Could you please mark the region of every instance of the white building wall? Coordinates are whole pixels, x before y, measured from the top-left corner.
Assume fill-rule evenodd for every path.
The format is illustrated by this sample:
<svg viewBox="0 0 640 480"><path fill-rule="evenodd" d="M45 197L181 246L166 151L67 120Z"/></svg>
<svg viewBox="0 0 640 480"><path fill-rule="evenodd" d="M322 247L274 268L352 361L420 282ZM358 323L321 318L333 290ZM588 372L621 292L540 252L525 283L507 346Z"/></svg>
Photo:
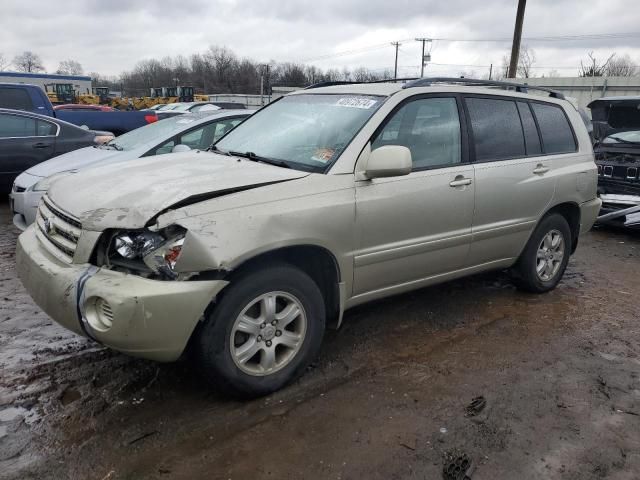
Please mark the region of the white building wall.
<svg viewBox="0 0 640 480"><path fill-rule="evenodd" d="M519 83L526 83L530 85L541 86L556 90L575 100L579 106L585 108L592 101L601 97L622 96L640 96L640 77L571 77L549 78L536 78L514 79Z"/></svg>

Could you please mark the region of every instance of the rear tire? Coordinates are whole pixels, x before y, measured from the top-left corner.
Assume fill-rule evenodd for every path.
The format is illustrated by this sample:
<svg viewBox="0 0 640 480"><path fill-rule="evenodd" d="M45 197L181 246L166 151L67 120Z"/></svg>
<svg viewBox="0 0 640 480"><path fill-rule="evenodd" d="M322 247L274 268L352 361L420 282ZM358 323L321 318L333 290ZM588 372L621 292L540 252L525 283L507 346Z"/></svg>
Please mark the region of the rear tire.
<svg viewBox="0 0 640 480"><path fill-rule="evenodd" d="M565 218L561 214L553 213L543 218L532 234L516 265L512 269L512 274L515 285L521 290L533 293L543 293L554 289L562 278L570 256L572 241L570 228Z"/></svg>
<svg viewBox="0 0 640 480"><path fill-rule="evenodd" d="M266 395L280 389L302 375L305 369L318 355L325 329L325 309L322 294L316 283L306 274L293 266L281 264L247 272L238 276L224 289L221 297L208 315L194 343L196 359L204 377L218 388L235 396L248 398Z"/></svg>

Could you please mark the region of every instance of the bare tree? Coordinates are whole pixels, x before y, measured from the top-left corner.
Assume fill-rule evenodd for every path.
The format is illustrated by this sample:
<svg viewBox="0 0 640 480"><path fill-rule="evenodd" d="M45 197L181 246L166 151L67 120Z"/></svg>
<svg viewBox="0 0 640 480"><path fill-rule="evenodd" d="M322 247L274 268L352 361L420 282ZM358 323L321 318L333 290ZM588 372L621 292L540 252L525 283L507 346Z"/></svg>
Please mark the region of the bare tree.
<svg viewBox="0 0 640 480"><path fill-rule="evenodd" d="M503 55L501 65L496 67L492 73L492 77L497 80L503 80L507 78L509 66L509 58L507 55Z"/></svg>
<svg viewBox="0 0 640 480"><path fill-rule="evenodd" d="M331 69L325 71L315 66L296 63L279 63L272 60L265 63L237 57L234 52L224 47L212 46L202 54L192 54L188 58L180 56L145 60L138 62L131 71L123 72L119 78L109 78L93 73L94 86L108 86L114 90L122 90L129 96L146 96L150 94L150 88L180 85L193 87L197 93L261 93L261 85L266 93L270 92L273 85L280 85L304 87L314 83L329 81L369 81L390 79L394 76L392 70L372 71L361 67L352 71L348 69Z"/></svg>
<svg viewBox="0 0 640 480"><path fill-rule="evenodd" d="M536 56L534 50L525 45L520 48L517 70L517 76L524 78L530 78L534 76L533 72L532 67L536 60Z"/></svg>
<svg viewBox="0 0 640 480"><path fill-rule="evenodd" d="M0 71L4 71L5 69L9 67L10 63L3 53L0 53Z"/></svg>
<svg viewBox="0 0 640 480"><path fill-rule="evenodd" d="M588 53L589 61L586 65L581 61L581 64L579 72L579 77L598 77L606 75L609 64L615 56L615 53L611 54L606 61L602 63L595 58L593 50Z"/></svg>
<svg viewBox="0 0 640 480"><path fill-rule="evenodd" d="M14 57L13 62L14 65L17 70L23 72L39 72L44 71L44 68L41 57L35 53L31 51L26 51L21 54Z"/></svg>
<svg viewBox="0 0 640 480"><path fill-rule="evenodd" d="M60 62L56 73L60 74L73 75L83 75L83 67L77 60L68 59Z"/></svg>
<svg viewBox="0 0 640 480"><path fill-rule="evenodd" d="M619 57L611 58L607 65L606 70L606 76L615 76L628 77L637 75L639 71L638 67L634 64L628 54L623 55L625 56Z"/></svg>

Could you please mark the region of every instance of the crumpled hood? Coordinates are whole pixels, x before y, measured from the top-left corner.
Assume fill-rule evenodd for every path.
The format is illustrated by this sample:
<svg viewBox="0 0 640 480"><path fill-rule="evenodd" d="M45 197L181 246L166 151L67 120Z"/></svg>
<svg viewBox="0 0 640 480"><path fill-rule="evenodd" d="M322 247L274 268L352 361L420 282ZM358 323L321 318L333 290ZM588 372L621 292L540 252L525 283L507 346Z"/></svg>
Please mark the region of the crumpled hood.
<svg viewBox="0 0 640 480"><path fill-rule="evenodd" d="M640 130L640 99L636 97L607 98L597 99L587 105L591 110L594 133L595 140L601 140L610 135L623 132Z"/></svg>
<svg viewBox="0 0 640 480"><path fill-rule="evenodd" d="M197 202L217 195L257 186L305 177L310 173L207 152L187 152L139 159L131 163L119 163L87 169L54 181L49 190L48 195L52 202L81 221L84 229L101 231L107 228L142 228L157 214L173 206L179 207L192 201Z"/></svg>
<svg viewBox="0 0 640 480"><path fill-rule="evenodd" d="M41 177L47 177L57 173L89 167L109 159L117 160L124 155L121 154L128 152L121 152L113 149L90 147L85 147L56 157L31 167L28 171L29 174Z"/></svg>

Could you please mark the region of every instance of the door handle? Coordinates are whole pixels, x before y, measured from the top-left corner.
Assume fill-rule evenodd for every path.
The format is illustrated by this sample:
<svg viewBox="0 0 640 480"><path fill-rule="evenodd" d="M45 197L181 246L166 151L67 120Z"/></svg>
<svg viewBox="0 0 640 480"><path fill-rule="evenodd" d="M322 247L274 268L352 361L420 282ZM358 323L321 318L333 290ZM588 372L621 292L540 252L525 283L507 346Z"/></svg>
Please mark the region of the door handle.
<svg viewBox="0 0 640 480"><path fill-rule="evenodd" d="M457 176L454 180L449 183L450 188L451 187L458 187L470 185L472 183L472 179L470 178L466 178L462 176Z"/></svg>
<svg viewBox="0 0 640 480"><path fill-rule="evenodd" d="M549 170L549 168L542 164L538 164L534 170L533 171L534 174L538 175L542 175L548 172Z"/></svg>
<svg viewBox="0 0 640 480"><path fill-rule="evenodd" d="M41 143L41 142L33 145L32 147L36 149L41 149L50 147L53 144L47 143Z"/></svg>

